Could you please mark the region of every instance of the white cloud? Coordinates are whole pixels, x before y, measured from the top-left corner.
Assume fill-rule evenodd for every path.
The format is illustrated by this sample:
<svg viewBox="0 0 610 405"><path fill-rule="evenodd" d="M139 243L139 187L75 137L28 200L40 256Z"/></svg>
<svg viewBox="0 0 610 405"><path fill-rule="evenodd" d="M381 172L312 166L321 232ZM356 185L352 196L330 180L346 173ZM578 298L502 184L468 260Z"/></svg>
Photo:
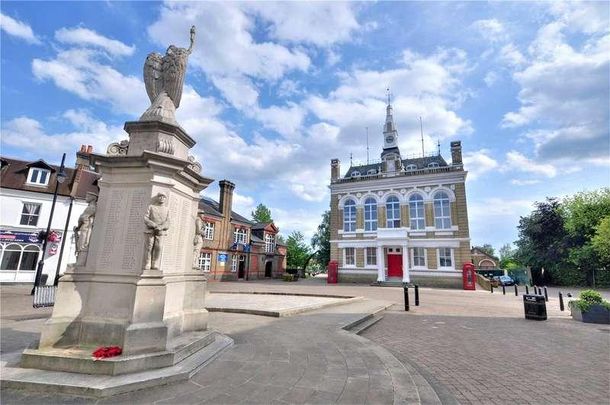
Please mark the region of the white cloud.
<svg viewBox="0 0 610 405"><path fill-rule="evenodd" d="M84 47L89 46L97 47L101 48L110 54L116 56L129 56L133 54L135 50L135 46L129 46L120 41L108 38L95 32L86 28L79 27L75 28L61 28L55 32L55 38L62 43Z"/></svg>
<svg viewBox="0 0 610 405"><path fill-rule="evenodd" d="M574 161L592 161L607 158L610 145L608 101L610 97L610 83L608 77L610 66L610 33L607 22L607 4L588 2L552 5L551 12L555 19L539 29L536 38L528 47L529 60L523 62L523 68L513 74L514 81L521 87L518 98L521 104L517 110L506 113L502 122L503 128L529 127L524 136L534 141L537 156L540 161L552 161L566 159ZM580 36L576 41L573 34Z"/></svg>
<svg viewBox="0 0 610 405"><path fill-rule="evenodd" d="M479 222L486 223L486 229L493 225L493 220L499 220L499 217L517 218L531 211L534 200L518 199L510 199L494 197L490 198L484 198L475 202L470 202L468 208L469 212L476 213L476 215L471 215L470 218L472 222Z"/></svg>
<svg viewBox="0 0 610 405"><path fill-rule="evenodd" d="M503 170L508 170L512 169L517 171L542 175L549 178L554 178L557 174L557 170L554 166L550 164L536 163L517 151L511 151L506 154L506 166Z"/></svg>
<svg viewBox="0 0 610 405"><path fill-rule="evenodd" d="M490 87L494 85L497 81L498 79L498 75L494 71L490 71L485 75L484 80L484 81L488 87Z"/></svg>
<svg viewBox="0 0 610 405"><path fill-rule="evenodd" d="M470 26L486 39L492 42L497 42L503 40L507 37L503 24L499 20L495 19L484 19L476 21Z"/></svg>
<svg viewBox="0 0 610 405"><path fill-rule="evenodd" d="M525 186L538 184L542 181L534 179L513 179L509 182L511 182L511 184L519 186Z"/></svg>
<svg viewBox="0 0 610 405"><path fill-rule="evenodd" d="M12 18L0 12L0 29L5 32L9 35L17 37L22 39L29 43L39 45L43 43L37 38L31 27L27 24L21 21Z"/></svg>
<svg viewBox="0 0 610 405"><path fill-rule="evenodd" d="M499 165L497 161L490 156L491 152L486 149L480 149L482 150L466 153L463 158L464 164L468 171L468 180L474 180L486 173L498 168Z"/></svg>
<svg viewBox="0 0 610 405"><path fill-rule="evenodd" d="M505 63L512 67L519 67L525 63L525 58L518 48L512 43L510 43L505 45L500 49L499 53L499 57L500 61Z"/></svg>

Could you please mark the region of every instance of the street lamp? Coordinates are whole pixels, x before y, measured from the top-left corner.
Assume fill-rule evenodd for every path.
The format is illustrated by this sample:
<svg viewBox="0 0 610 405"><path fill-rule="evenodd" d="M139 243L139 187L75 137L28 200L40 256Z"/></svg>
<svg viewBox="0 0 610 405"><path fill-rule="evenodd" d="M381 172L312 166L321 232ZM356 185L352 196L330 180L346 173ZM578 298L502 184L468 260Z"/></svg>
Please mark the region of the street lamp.
<svg viewBox="0 0 610 405"><path fill-rule="evenodd" d="M49 236L52 223L59 185L63 183L67 177L67 176L64 170L64 166L66 154L64 152L63 154L59 171L56 176L56 182L53 197L50 214L47 226L46 233L44 236L42 250L42 254L41 258L38 263L37 268L34 284L33 289L32 287L31 295L34 295L36 288L40 286L44 264L45 256L47 247L48 237Z"/></svg>

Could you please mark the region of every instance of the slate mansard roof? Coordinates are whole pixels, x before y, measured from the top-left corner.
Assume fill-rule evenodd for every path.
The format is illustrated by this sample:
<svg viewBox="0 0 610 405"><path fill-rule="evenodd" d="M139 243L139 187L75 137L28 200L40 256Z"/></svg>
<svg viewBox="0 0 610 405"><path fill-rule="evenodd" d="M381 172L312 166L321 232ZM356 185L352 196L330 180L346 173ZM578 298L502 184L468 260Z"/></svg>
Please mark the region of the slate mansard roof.
<svg viewBox="0 0 610 405"><path fill-rule="evenodd" d="M57 175L60 166L47 164L44 160L40 160L29 162L11 158L1 157L0 186L3 188L26 191L49 194L53 194L55 188ZM87 192L98 193L97 182L100 176L97 173L86 170L82 170L76 191L74 197L78 199L85 199ZM28 174L31 167L37 167L46 169L50 171L50 177L47 185L31 185L27 183ZM58 186L58 195L63 196L70 196L76 176L77 170L66 167L63 169L67 176L66 180Z"/></svg>
<svg viewBox="0 0 610 405"><path fill-rule="evenodd" d="M417 170L428 168L429 163L437 163L439 167L447 167L449 166L441 155L436 155L430 156L415 158L402 159L402 164L404 169L410 165L415 165ZM370 170L375 170L375 174L381 173L381 163L372 163L374 164L351 166L348 170L344 178L351 178L353 173L357 171L363 176L366 176Z"/></svg>
<svg viewBox="0 0 610 405"><path fill-rule="evenodd" d="M223 217L222 211L218 202L210 198L206 197L202 197L199 202L199 210L208 215L219 217ZM254 225L254 222L247 219L236 212L232 211L231 214L231 220L243 223L249 225Z"/></svg>

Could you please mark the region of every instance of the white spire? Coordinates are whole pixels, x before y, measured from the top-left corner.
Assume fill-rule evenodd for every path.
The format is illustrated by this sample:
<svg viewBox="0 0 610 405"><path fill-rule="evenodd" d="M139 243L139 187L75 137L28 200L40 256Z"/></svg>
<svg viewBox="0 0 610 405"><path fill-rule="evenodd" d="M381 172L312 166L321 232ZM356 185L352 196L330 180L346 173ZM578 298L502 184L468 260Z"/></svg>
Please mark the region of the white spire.
<svg viewBox="0 0 610 405"><path fill-rule="evenodd" d="M391 103L391 95L389 87L387 90L387 99L386 118L383 131L384 139L384 149L393 148L397 147L397 139L398 135L396 127L393 118L393 109Z"/></svg>

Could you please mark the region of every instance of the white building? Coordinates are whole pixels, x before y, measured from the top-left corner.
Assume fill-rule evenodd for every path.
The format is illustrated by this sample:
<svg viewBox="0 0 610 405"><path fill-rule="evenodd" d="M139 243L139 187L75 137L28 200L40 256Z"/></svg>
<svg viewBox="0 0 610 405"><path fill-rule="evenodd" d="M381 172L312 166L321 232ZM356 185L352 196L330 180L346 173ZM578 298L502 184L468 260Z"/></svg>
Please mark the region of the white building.
<svg viewBox="0 0 610 405"><path fill-rule="evenodd" d="M51 212L53 194L57 181L58 166L50 165L42 160L29 162L5 157L0 157L0 283L33 283L38 262L41 258L42 242L39 237L40 232L46 230ZM88 192L97 193L97 183L98 175L90 170L88 157L92 150L83 146L77 154L76 169L63 169L67 176L63 183L59 184L57 198L47 245L47 251L42 274L47 284L52 284L59 264L59 273L63 274L67 264L75 262L75 249L73 231L80 215L86 207L85 197ZM63 243L63 255L59 257Z"/></svg>

